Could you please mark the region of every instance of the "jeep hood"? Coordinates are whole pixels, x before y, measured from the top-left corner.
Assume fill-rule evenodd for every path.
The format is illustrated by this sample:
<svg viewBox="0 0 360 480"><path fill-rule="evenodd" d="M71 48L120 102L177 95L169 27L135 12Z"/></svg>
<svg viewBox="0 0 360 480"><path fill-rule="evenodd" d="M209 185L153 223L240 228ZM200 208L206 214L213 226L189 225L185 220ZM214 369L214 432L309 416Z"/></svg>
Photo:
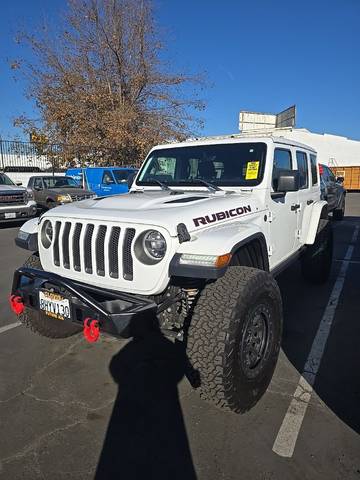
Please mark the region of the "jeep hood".
<svg viewBox="0 0 360 480"><path fill-rule="evenodd" d="M177 226L180 222L185 224L189 232L194 232L213 225L217 225L237 219L244 218L260 212L260 204L250 192L238 193L227 193L223 191L213 194L208 191L187 191L178 195L170 192L158 191L147 191L143 193L131 193L82 201L57 207L47 212L44 217L70 218L85 220L90 222L95 219L129 224L133 223L152 226L160 226L168 230L171 236L177 235Z"/></svg>

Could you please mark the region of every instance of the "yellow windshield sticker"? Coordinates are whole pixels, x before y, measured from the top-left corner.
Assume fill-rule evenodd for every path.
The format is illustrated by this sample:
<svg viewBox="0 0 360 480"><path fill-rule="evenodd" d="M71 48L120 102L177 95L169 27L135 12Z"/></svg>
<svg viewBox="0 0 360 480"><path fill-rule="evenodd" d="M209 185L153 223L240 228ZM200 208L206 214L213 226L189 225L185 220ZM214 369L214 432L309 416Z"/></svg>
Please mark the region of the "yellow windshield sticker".
<svg viewBox="0 0 360 480"><path fill-rule="evenodd" d="M258 161L252 161L247 163L246 173L245 178L247 180L253 180L258 178L259 170L259 166L260 162Z"/></svg>

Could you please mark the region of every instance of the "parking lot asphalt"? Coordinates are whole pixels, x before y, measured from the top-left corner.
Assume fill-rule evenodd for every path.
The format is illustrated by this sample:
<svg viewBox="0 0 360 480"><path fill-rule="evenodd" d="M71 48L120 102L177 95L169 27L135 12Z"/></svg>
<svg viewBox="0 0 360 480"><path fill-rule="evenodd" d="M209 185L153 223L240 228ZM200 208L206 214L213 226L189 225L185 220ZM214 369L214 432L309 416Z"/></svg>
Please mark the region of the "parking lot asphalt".
<svg viewBox="0 0 360 480"><path fill-rule="evenodd" d="M35 335L22 326L17 326L7 303L13 271L28 255L15 247L13 241L19 227L0 228L0 480L30 479L48 480L128 479L270 480L277 479L360 479L360 235L354 235L360 224L360 193L348 194L346 216L342 222L334 223L335 249L331 280L324 286L310 286L303 281L296 263L278 278L284 304L285 321L281 355L271 385L262 400L248 413L240 416L220 411L200 400L187 381L177 359L178 352L169 340L151 337L139 343L103 338L96 344L87 344L80 335L64 340L50 340ZM299 382L304 394L298 395ZM118 472L115 477L110 474L111 469Z"/></svg>

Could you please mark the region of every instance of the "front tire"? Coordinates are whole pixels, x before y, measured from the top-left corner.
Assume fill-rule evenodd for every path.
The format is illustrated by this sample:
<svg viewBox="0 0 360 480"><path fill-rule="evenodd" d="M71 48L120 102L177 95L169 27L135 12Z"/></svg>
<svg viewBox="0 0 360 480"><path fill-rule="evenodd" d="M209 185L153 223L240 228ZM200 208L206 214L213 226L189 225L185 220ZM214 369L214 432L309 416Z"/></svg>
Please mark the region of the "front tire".
<svg viewBox="0 0 360 480"><path fill-rule="evenodd" d="M45 314L30 308L25 308L24 312L19 315L19 320L33 332L45 337L57 339L62 338L66 338L78 333L81 331L81 327L66 321L57 320L46 315ZM31 255L24 264L24 266L40 270L43 270L41 264L39 257L36 255Z"/></svg>
<svg viewBox="0 0 360 480"><path fill-rule="evenodd" d="M187 353L192 369L200 376L198 389L202 398L224 410L242 413L253 407L260 399L268 387L276 365L280 347L282 331L282 302L279 289L273 277L267 272L248 267L230 267L224 276L216 281L205 286L196 303L187 333Z"/></svg>

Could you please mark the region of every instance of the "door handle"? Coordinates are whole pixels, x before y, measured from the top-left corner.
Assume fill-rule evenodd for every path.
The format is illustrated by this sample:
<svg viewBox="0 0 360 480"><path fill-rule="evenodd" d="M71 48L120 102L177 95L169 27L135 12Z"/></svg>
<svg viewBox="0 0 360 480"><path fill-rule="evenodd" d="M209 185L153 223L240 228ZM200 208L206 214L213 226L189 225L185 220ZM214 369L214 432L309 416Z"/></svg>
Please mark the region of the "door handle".
<svg viewBox="0 0 360 480"><path fill-rule="evenodd" d="M307 205L311 205L314 201L315 200L307 200Z"/></svg>
<svg viewBox="0 0 360 480"><path fill-rule="evenodd" d="M291 206L291 211L298 211L296 210L300 209L300 204L294 204L292 205Z"/></svg>

